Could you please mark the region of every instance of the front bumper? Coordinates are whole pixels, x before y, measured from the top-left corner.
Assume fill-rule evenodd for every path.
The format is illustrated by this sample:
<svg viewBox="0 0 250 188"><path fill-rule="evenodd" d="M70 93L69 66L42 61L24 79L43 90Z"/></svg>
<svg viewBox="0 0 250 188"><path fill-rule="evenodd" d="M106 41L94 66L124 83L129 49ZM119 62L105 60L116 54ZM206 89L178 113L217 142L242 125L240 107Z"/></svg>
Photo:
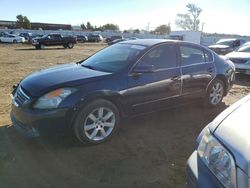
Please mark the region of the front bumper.
<svg viewBox="0 0 250 188"><path fill-rule="evenodd" d="M186 168L187 182L188 188L215 188L213 187L220 188L224 188L224 187L218 180L214 175L201 160L198 155L196 150L193 153L188 160Z"/></svg>
<svg viewBox="0 0 250 188"><path fill-rule="evenodd" d="M237 72L250 75L250 64L237 64L235 63L236 72Z"/></svg>
<svg viewBox="0 0 250 188"><path fill-rule="evenodd" d="M71 113L70 109L64 109L42 110L33 110L26 107L16 107L13 103L12 108L10 115L13 126L17 129L16 130L29 137L37 137L40 135L40 131L47 130L45 131L50 131L54 129L59 129L57 128L63 129L67 128L71 120L70 117L71 119L70 113Z"/></svg>

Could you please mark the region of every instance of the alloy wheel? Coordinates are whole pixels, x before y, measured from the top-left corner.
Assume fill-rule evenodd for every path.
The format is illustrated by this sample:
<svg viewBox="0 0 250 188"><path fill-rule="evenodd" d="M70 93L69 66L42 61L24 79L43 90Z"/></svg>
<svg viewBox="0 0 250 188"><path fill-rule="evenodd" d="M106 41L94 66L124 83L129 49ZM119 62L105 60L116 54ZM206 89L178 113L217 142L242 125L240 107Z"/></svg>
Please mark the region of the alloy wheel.
<svg viewBox="0 0 250 188"><path fill-rule="evenodd" d="M112 132L114 128L116 121L115 115L113 111L110 109L106 107L100 107L95 109L90 113L87 116L84 123L84 130L85 134L88 138L89 139L95 141L100 141L104 139L109 136Z"/></svg>
<svg viewBox="0 0 250 188"><path fill-rule="evenodd" d="M209 99L211 103L211 104L216 105L221 101L223 97L223 93L224 91L223 86L220 82L216 82L211 89L211 91L209 95Z"/></svg>

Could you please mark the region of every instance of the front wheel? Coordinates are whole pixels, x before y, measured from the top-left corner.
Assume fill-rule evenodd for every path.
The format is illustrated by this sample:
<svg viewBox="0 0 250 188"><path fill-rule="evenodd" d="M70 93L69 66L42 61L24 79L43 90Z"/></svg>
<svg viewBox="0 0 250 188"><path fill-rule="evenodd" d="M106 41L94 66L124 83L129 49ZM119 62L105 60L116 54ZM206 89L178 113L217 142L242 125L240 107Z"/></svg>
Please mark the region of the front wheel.
<svg viewBox="0 0 250 188"><path fill-rule="evenodd" d="M215 81L214 79L210 85L209 85L206 96L206 101L205 101L207 106L212 107L217 107L215 106L219 105L223 98L225 90L225 86L223 82L219 79L215 79Z"/></svg>
<svg viewBox="0 0 250 188"><path fill-rule="evenodd" d="M101 143L105 141L111 137L116 131L119 125L120 119L119 111L118 110L116 106L112 103L106 100L102 99L97 99L89 104L81 110L76 118L76 120L74 126L74 131L75 135L81 142L89 144L96 144Z"/></svg>
<svg viewBox="0 0 250 188"><path fill-rule="evenodd" d="M14 38L13 43L17 43L17 40L15 39Z"/></svg>

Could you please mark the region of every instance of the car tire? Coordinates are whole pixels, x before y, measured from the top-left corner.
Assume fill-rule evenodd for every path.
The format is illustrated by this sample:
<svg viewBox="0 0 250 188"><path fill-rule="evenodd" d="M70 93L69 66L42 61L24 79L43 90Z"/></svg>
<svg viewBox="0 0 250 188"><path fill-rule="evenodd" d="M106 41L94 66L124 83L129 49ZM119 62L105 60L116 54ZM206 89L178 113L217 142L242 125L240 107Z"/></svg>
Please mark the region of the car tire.
<svg viewBox="0 0 250 188"><path fill-rule="evenodd" d="M37 45L35 45L35 48L38 49L36 50L41 49L41 45L39 44Z"/></svg>
<svg viewBox="0 0 250 188"><path fill-rule="evenodd" d="M209 107L214 107L218 106L221 102L223 98L225 90L225 85L222 80L215 78L210 84L208 87L205 101L205 105Z"/></svg>
<svg viewBox="0 0 250 188"><path fill-rule="evenodd" d="M117 132L120 120L120 116L119 112L117 108L114 104L109 101L102 99L96 99L84 107L78 114L75 120L74 126L73 127L74 133L78 140L85 144L98 144L104 142Z"/></svg>
<svg viewBox="0 0 250 188"><path fill-rule="evenodd" d="M15 39L14 38L13 43L17 43L17 40Z"/></svg>
<svg viewBox="0 0 250 188"><path fill-rule="evenodd" d="M67 45L69 49L72 49L74 46L74 44L72 43L68 43Z"/></svg>

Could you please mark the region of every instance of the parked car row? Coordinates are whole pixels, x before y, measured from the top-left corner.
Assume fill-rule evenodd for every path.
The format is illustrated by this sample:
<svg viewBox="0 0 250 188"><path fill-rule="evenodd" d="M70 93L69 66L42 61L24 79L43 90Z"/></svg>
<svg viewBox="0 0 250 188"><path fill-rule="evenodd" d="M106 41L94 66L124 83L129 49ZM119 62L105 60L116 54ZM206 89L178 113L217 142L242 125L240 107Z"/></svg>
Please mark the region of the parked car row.
<svg viewBox="0 0 250 188"><path fill-rule="evenodd" d="M245 74L250 75L250 42L246 42L245 40L241 39L221 39L214 45L210 45L209 48L214 51L218 54L220 55L224 55L228 58L234 63L236 68L236 72L237 72Z"/></svg>
<svg viewBox="0 0 250 188"><path fill-rule="evenodd" d="M213 45L211 45L208 47L217 53L217 54L221 55L225 55L233 51L239 47L239 46L243 45L246 41L242 39L221 39Z"/></svg>

